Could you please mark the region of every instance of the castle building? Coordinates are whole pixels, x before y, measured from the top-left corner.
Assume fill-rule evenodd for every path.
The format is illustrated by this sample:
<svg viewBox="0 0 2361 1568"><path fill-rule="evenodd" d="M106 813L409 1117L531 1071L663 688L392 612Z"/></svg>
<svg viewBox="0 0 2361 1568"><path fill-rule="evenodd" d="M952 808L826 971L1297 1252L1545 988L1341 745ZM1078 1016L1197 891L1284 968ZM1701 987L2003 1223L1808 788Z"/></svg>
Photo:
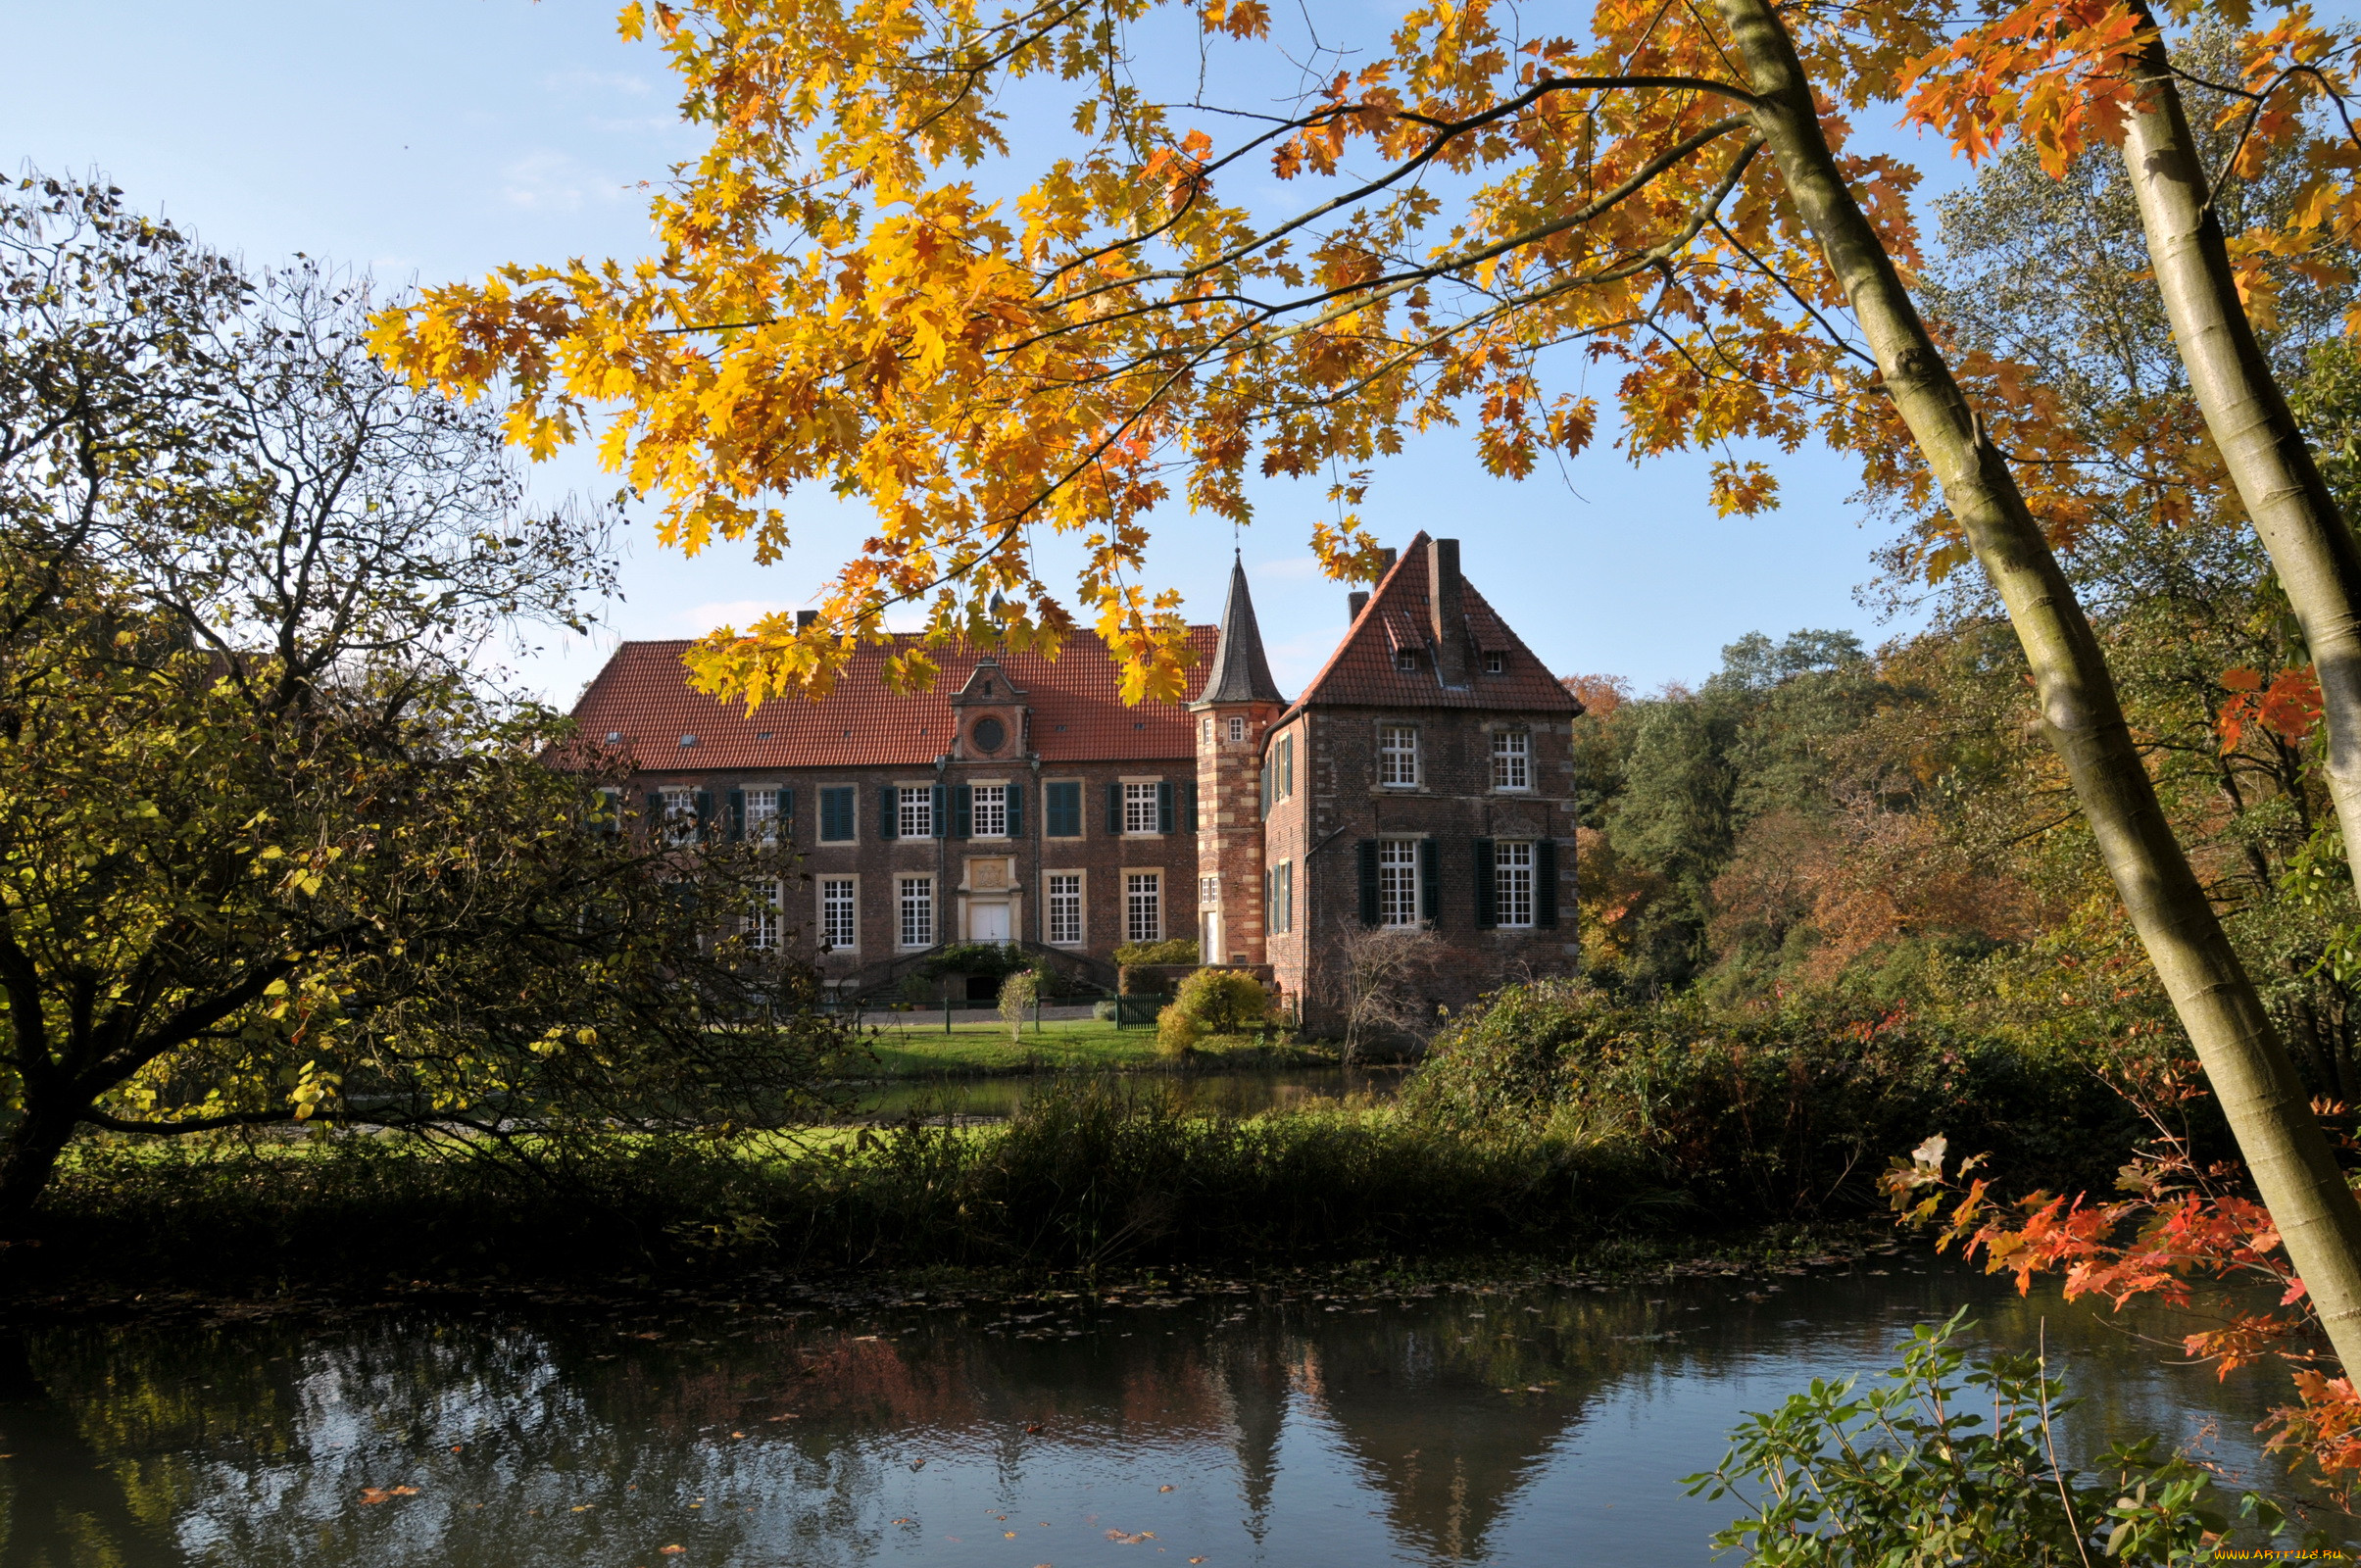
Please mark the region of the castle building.
<svg viewBox="0 0 2361 1568"><path fill-rule="evenodd" d="M1431 929L1449 949L1426 982L1437 1004L1458 1006L1507 978L1574 971L1579 952L1570 922L1575 805L1570 723L1581 708L1460 574L1457 542L1419 534L1369 591L1352 593L1353 624L1321 671L1292 703L1279 692L1265 657L1243 564L1234 564L1220 625L1192 629L1199 658L1186 701L1121 704L1115 661L1095 636L1073 636L1058 659L976 651L944 658L936 690L895 694L882 679L890 648L864 649L822 700L775 700L750 713L688 687L681 641L622 643L574 709L582 733L630 758L641 813L657 831L761 837L794 849L802 877L778 888L772 940L804 946L841 995L877 995L944 945L1018 942L1079 977L1109 981L1116 947L1195 935L1204 960L1264 970L1314 1033L1333 1028L1344 1003L1351 947L1362 933Z"/></svg>

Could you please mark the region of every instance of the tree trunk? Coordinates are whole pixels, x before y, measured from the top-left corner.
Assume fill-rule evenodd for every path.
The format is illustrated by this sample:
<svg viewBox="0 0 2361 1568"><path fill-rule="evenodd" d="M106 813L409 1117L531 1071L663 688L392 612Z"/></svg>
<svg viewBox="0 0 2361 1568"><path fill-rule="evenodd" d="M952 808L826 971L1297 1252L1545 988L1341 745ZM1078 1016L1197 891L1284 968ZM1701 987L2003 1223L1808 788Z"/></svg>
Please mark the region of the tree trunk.
<svg viewBox="0 0 2361 1568"><path fill-rule="evenodd" d="M2130 119L2123 150L2154 271L2192 391L2232 480L2289 600L2317 668L2328 734L2327 773L2350 866L2361 852L2361 548L2338 511L2270 368L2239 297L2222 230L2163 42L2157 37L2143 51L2139 69L2149 102Z"/></svg>
<svg viewBox="0 0 2361 1568"><path fill-rule="evenodd" d="M0 1242L25 1235L32 1209L49 1183L57 1161L79 1123L78 1112L41 1103L28 1092L25 1111L0 1143Z"/></svg>
<svg viewBox="0 0 2361 1568"><path fill-rule="evenodd" d="M1769 0L1716 0L1760 97L1752 117L1869 342L1889 391L2008 612L2034 674L2045 732L2064 762L2090 829L2131 918L2209 1076L2240 1150L2340 1360L2361 1368L2361 1214L2286 1052L2172 832L2128 731L2102 654L2063 572L1918 315L1876 233L1847 190L1819 124L1809 81Z"/></svg>

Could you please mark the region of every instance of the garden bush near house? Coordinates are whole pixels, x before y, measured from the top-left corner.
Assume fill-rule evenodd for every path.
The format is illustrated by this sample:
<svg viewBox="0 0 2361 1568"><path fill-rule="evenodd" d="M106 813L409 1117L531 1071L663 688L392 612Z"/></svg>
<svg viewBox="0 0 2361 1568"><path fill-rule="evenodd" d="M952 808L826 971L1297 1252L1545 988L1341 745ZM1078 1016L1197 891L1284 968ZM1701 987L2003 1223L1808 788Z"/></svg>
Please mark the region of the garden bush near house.
<svg viewBox="0 0 2361 1568"><path fill-rule="evenodd" d="M1005 978L998 995L998 1008L1001 1018L1008 1025L1012 1043L1020 1042L1025 1015L1038 1002L1042 989L1040 972L1032 969L1021 969Z"/></svg>
<svg viewBox="0 0 2361 1568"><path fill-rule="evenodd" d="M1199 942L1194 938L1176 938L1154 943L1131 943L1118 947L1113 954L1114 961L1121 966L1176 965L1194 965L1201 962Z"/></svg>
<svg viewBox="0 0 2361 1568"><path fill-rule="evenodd" d="M1193 1020L1202 1032L1216 1035L1238 1035L1258 1028L1268 1019L1269 995L1253 974L1235 969L1201 968L1183 980L1177 992L1173 1008Z"/></svg>
<svg viewBox="0 0 2361 1568"><path fill-rule="evenodd" d="M1201 1021L1176 1002L1161 1008L1157 1014L1156 1047L1158 1055L1168 1060L1184 1060L1192 1054L1205 1029Z"/></svg>

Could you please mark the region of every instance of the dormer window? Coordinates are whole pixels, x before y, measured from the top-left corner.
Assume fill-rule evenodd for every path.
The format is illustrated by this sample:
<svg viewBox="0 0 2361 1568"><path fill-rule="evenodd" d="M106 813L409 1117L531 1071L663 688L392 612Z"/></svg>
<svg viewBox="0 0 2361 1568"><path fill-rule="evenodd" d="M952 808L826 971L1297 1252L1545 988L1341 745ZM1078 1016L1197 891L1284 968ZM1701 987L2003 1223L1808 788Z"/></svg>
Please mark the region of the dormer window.
<svg viewBox="0 0 2361 1568"><path fill-rule="evenodd" d="M622 733L610 731L607 735L606 744L613 746L622 744Z"/></svg>
<svg viewBox="0 0 2361 1568"><path fill-rule="evenodd" d="M1395 667L1402 671L1415 671L1421 667L1420 656L1417 650L1410 648L1401 648L1396 650L1395 659Z"/></svg>
<svg viewBox="0 0 2361 1568"><path fill-rule="evenodd" d="M997 717L987 716L978 721L973 727L971 736L978 751L987 755L997 752L1005 742L1007 734L1004 724Z"/></svg>
<svg viewBox="0 0 2361 1568"><path fill-rule="evenodd" d="M1505 661L1503 653L1495 651L1484 654L1484 671L1490 674L1503 673Z"/></svg>
<svg viewBox="0 0 2361 1568"><path fill-rule="evenodd" d="M698 737L694 734L684 734L679 737L678 745L683 748L695 747L698 743Z"/></svg>

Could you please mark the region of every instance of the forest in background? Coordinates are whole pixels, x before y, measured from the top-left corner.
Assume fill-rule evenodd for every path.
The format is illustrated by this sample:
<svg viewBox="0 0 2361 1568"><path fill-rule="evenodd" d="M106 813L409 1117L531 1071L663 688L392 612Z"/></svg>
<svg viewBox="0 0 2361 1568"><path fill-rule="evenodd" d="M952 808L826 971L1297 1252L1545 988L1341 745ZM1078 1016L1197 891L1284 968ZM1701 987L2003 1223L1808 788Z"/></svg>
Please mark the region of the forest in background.
<svg viewBox="0 0 2361 1568"><path fill-rule="evenodd" d="M2040 735L2031 678L2004 612L1947 541L1939 514L1918 514L1896 494L1858 497L1894 533L1858 595L1867 607L1923 617L1924 628L1871 651L1849 632L1806 629L1740 638L1701 685L1640 695L1609 674L1566 679L1588 710L1577 722L1582 928L1590 976L1632 1002L1690 991L1718 1008L1907 1007L2009 1035L2088 1042L2178 1029L2097 857L2055 754ZM2049 529L2105 647L2133 728L2173 821L2316 1092L2361 1100L2354 933L2335 895L2342 853L2318 765L2320 702L2296 620L2205 436L2151 278L2121 159L2083 157L2056 182L2023 150L1992 163L1968 189L1938 204L1940 247L1924 280L1928 310L1963 360L2030 364L2045 383ZM2303 280L2269 302L2267 346L2348 518L2361 507L2361 362L2339 335L2351 283ZM2287 191L2268 177L2227 193L2233 226L2262 220Z"/></svg>

